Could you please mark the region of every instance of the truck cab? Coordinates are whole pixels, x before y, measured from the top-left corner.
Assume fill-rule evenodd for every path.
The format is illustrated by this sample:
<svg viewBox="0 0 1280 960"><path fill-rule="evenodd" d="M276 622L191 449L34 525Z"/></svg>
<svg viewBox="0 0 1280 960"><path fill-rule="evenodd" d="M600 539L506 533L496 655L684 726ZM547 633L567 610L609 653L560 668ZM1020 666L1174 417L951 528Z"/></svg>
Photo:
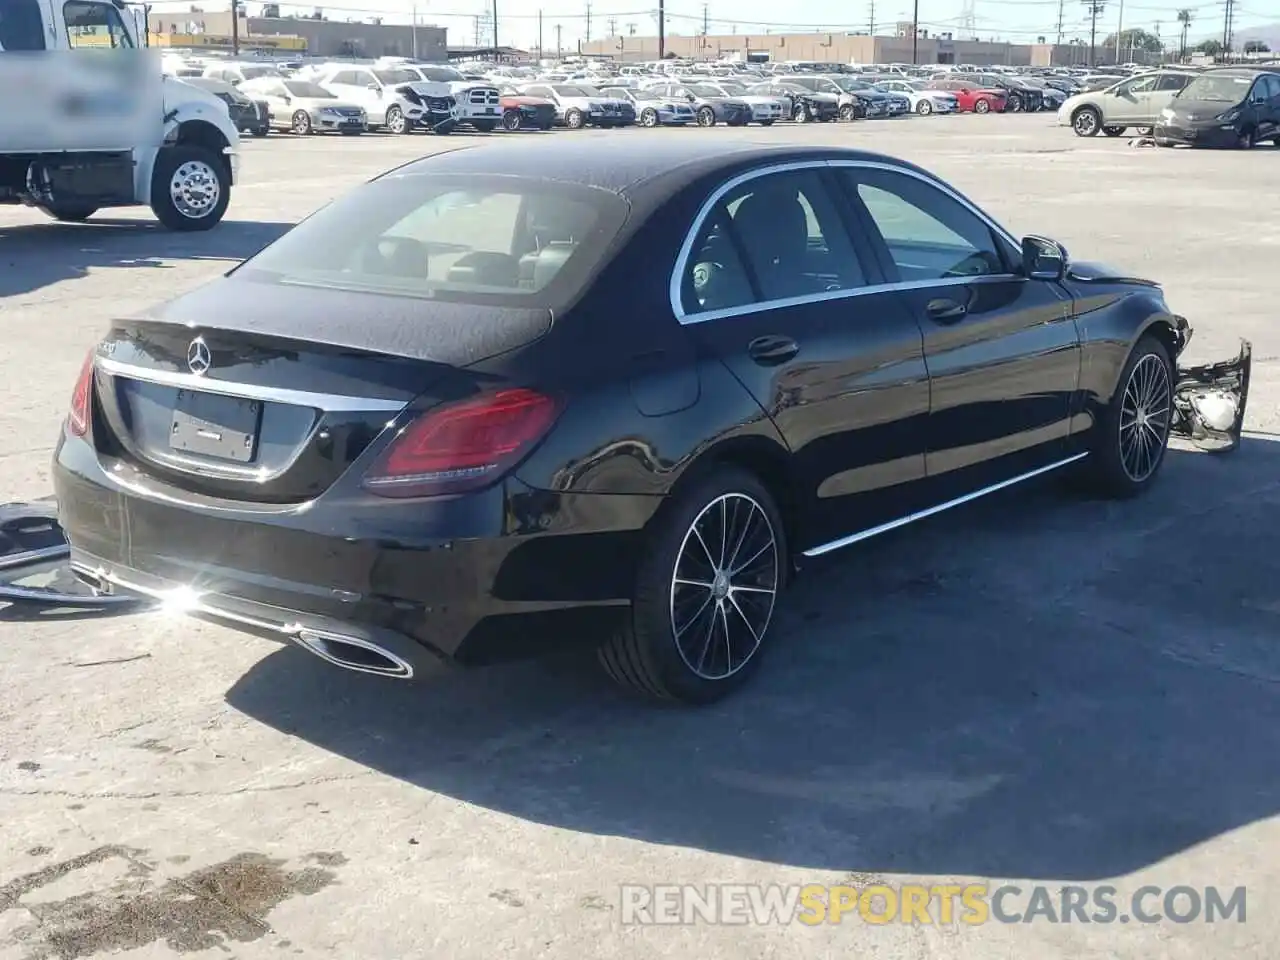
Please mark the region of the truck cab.
<svg viewBox="0 0 1280 960"><path fill-rule="evenodd" d="M0 204L26 204L62 221L81 222L103 208L147 205L166 228L194 232L214 227L224 215L237 174L239 138L225 103L213 94L164 74L158 54L140 46L138 21L123 0L0 0Z"/></svg>

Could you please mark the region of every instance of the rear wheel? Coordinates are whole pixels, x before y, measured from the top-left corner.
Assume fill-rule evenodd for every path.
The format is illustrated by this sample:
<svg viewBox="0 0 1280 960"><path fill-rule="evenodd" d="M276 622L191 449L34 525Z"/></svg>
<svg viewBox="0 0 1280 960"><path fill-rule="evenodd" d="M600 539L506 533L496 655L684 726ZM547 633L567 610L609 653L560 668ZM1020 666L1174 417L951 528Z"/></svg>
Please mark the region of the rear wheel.
<svg viewBox="0 0 1280 960"><path fill-rule="evenodd" d="M511 131L518 131L522 124L522 119L519 110L513 109L509 109L504 111L502 118L502 126L504 130Z"/></svg>
<svg viewBox="0 0 1280 960"><path fill-rule="evenodd" d="M773 125L775 121L772 119L760 120L760 125L763 127L769 127ZM1280 145L1280 141L1278 141L1276 145Z"/></svg>
<svg viewBox="0 0 1280 960"><path fill-rule="evenodd" d="M312 124L310 116L306 111L299 110L294 113L291 122L291 129L294 134L299 135L307 135L312 133Z"/></svg>
<svg viewBox="0 0 1280 960"><path fill-rule="evenodd" d="M848 103L840 106L839 111L839 118L843 121L852 121L855 119L856 111L853 103Z"/></svg>
<svg viewBox="0 0 1280 960"><path fill-rule="evenodd" d="M1124 132L1126 128L1115 126L1102 126L1102 131L1107 137L1111 137L1113 138L1121 136Z"/></svg>
<svg viewBox="0 0 1280 960"><path fill-rule="evenodd" d="M1015 113L1019 113L1023 111L1024 105L1021 97L1015 95L1008 98L1006 105L1006 112Z"/></svg>
<svg viewBox="0 0 1280 960"><path fill-rule="evenodd" d="M757 666L764 647L778 594L785 584L788 553L782 521L770 493L757 477L736 467L722 467L701 479L670 503L654 522L640 562L629 622L598 651L603 668L617 683L651 697L697 704L715 701L741 686Z"/></svg>
<svg viewBox="0 0 1280 960"><path fill-rule="evenodd" d="M1099 494L1114 498L1127 498L1139 494L1153 483L1163 463L1172 422L1174 366L1166 348L1156 337L1148 335L1139 339L1125 366L1112 399L1095 424L1092 446L1085 470L1089 486Z"/></svg>
<svg viewBox="0 0 1280 960"><path fill-rule="evenodd" d="M793 120L798 123L806 123L813 119L807 104L801 103L795 105L793 112Z"/></svg>
<svg viewBox="0 0 1280 960"><path fill-rule="evenodd" d="M585 116L581 110L577 108L570 108L565 115L565 125L568 129L575 130L581 129L585 124Z"/></svg>
<svg viewBox="0 0 1280 960"><path fill-rule="evenodd" d="M986 98L978 98L974 104L974 112L980 114L985 114L990 113L991 107L990 101Z"/></svg>
<svg viewBox="0 0 1280 960"><path fill-rule="evenodd" d="M52 218L61 222L77 223L85 221L100 209L96 206L65 203L53 205L40 205L39 209Z"/></svg>
<svg viewBox="0 0 1280 960"><path fill-rule="evenodd" d="M933 106L931 101L926 98L922 98L917 104L916 111L919 115L930 115L933 111Z"/></svg>
<svg viewBox="0 0 1280 960"><path fill-rule="evenodd" d="M707 127L713 127L716 123L716 118L713 109L708 106L702 106L697 113L697 121L700 126Z"/></svg>
<svg viewBox="0 0 1280 960"><path fill-rule="evenodd" d="M494 131L498 127L499 120L495 119L491 120L479 120L473 121L473 125L476 130L482 133L489 133Z"/></svg>
<svg viewBox="0 0 1280 960"><path fill-rule="evenodd" d="M643 109L639 118L641 126L648 128L652 128L657 126L659 121L658 112L652 107Z"/></svg>

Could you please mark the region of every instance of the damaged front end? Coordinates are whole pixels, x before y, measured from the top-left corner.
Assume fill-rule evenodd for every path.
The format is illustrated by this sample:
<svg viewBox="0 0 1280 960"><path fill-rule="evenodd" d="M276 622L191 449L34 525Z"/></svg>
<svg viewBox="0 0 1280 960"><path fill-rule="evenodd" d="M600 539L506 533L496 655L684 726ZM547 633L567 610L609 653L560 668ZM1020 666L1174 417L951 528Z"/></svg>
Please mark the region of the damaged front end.
<svg viewBox="0 0 1280 960"><path fill-rule="evenodd" d="M1171 435L1189 440L1202 451L1218 453L1230 452L1240 445L1250 380L1252 349L1250 342L1242 339L1239 354L1234 359L1190 367L1178 366L1174 395ZM1185 334L1189 340L1190 329Z"/></svg>

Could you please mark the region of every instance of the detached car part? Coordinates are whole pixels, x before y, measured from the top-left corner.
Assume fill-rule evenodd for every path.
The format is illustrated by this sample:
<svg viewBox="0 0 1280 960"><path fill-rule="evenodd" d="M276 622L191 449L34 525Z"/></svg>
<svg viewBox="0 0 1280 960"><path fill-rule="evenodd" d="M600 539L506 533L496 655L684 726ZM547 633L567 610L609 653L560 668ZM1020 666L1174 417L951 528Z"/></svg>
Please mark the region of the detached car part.
<svg viewBox="0 0 1280 960"><path fill-rule="evenodd" d="M1248 340L1241 340L1239 355L1231 360L1190 367L1178 366L1171 434L1187 439L1206 452L1229 452L1239 447L1246 409L1251 369L1252 346Z"/></svg>

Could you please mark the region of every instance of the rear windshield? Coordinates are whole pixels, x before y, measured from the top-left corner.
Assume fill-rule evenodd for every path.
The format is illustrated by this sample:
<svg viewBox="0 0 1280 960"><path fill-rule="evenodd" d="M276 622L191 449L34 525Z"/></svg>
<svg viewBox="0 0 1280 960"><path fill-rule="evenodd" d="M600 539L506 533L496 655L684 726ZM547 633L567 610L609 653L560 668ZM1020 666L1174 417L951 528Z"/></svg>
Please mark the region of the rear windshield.
<svg viewBox="0 0 1280 960"><path fill-rule="evenodd" d="M392 175L366 184L310 217L232 273L241 279L501 306L553 307L571 299L585 286L626 220L629 205L618 195L598 188L513 176L407 175Z"/></svg>

